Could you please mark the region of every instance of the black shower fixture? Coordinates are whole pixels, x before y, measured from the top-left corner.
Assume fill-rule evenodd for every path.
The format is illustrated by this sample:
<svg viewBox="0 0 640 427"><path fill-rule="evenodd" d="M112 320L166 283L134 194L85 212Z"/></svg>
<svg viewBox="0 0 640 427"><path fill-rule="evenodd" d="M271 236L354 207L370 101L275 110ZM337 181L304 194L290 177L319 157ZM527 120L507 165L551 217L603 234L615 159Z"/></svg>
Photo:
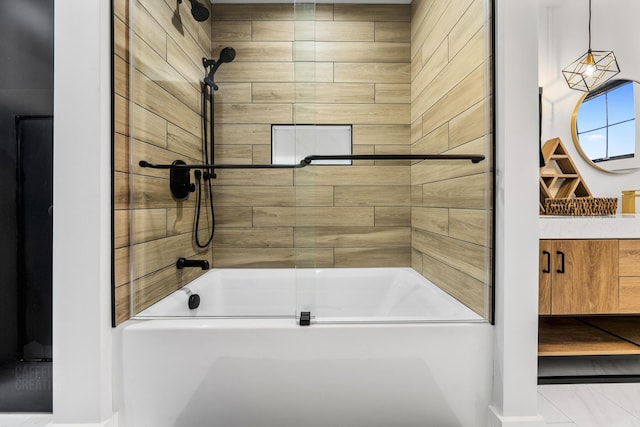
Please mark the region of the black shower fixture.
<svg viewBox="0 0 640 427"><path fill-rule="evenodd" d="M188 169L172 168L170 171L170 177L169 181L171 193L176 200L186 200L190 192L195 192L195 185L190 182L190 172ZM171 164L181 166L187 164L181 160L176 160Z"/></svg>
<svg viewBox="0 0 640 427"><path fill-rule="evenodd" d="M235 58L236 54L235 50L231 47L226 47L221 50L218 61L212 59L202 58L202 62L204 67L209 69L208 75L204 79L205 84L211 87L215 90L218 90L218 86L214 82L213 77L215 73L221 64L226 63L232 62Z"/></svg>
<svg viewBox="0 0 640 427"><path fill-rule="evenodd" d="M209 264L208 260L189 260L185 258L182 257L177 260L176 264L176 268L179 269L183 269L187 267L197 267L202 269L203 270L208 270L209 268Z"/></svg>
<svg viewBox="0 0 640 427"><path fill-rule="evenodd" d="M230 47L226 47L221 50L217 61L212 59L202 58L202 62L206 73L201 86L201 98L202 102L201 113L202 135L202 144L203 162L206 164L214 164L215 140L214 132L215 128L214 111L214 92L218 90L218 86L214 83L214 75L221 64L230 62L235 59L236 53L234 49ZM198 190L197 195L195 223L194 226L194 242L198 248L207 248L213 239L215 230L215 217L212 186L212 179L217 178L213 168L204 168L194 172ZM199 235L199 229L203 199L202 188L204 185L208 191L209 205L211 216L210 231L206 241L201 241ZM207 118L207 96L209 99L209 115ZM209 138L207 138L207 123L209 126Z"/></svg>
<svg viewBox="0 0 640 427"><path fill-rule="evenodd" d="M209 10L201 3L197 0L189 0L191 4L191 11L192 15L196 21L201 22L206 21L209 17ZM178 3L181 4L183 0L178 0Z"/></svg>

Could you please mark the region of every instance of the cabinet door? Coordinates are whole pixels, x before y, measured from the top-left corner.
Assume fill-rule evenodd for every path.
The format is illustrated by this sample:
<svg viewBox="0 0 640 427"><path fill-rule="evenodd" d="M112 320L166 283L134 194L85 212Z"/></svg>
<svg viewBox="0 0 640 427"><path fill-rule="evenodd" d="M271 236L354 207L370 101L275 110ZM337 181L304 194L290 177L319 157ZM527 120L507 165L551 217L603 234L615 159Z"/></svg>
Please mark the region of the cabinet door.
<svg viewBox="0 0 640 427"><path fill-rule="evenodd" d="M623 277L636 277L640 276L640 240L632 239L634 240L619 240L619 275Z"/></svg>
<svg viewBox="0 0 640 427"><path fill-rule="evenodd" d="M551 269L551 259L553 247L553 241L549 240L540 240L539 265L539 314L551 314L551 282L552 278Z"/></svg>
<svg viewBox="0 0 640 427"><path fill-rule="evenodd" d="M552 263L552 285L551 310L553 314L583 314L614 313L618 311L618 240L557 240L553 242Z"/></svg>
<svg viewBox="0 0 640 427"><path fill-rule="evenodd" d="M620 278L619 284L620 288L619 295L619 308L621 313L640 313L640 240L635 239L631 240L619 240L619 272Z"/></svg>
<svg viewBox="0 0 640 427"><path fill-rule="evenodd" d="M620 313L635 314L640 313L640 277L619 277L619 284L620 288L619 295L619 309Z"/></svg>

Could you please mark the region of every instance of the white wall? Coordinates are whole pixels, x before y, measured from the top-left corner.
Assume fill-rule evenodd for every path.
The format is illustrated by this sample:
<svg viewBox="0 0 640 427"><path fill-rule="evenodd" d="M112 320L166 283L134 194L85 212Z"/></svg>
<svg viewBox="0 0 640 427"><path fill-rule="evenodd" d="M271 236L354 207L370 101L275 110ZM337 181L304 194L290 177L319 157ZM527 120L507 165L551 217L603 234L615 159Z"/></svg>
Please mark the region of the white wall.
<svg viewBox="0 0 640 427"><path fill-rule="evenodd" d="M537 0L496 0L496 25L495 50L496 70L495 83L496 105L496 199L496 286L493 401L490 411L489 426L538 427L544 426L544 420L537 415L537 330L538 280L537 276L538 216L537 82Z"/></svg>
<svg viewBox="0 0 640 427"><path fill-rule="evenodd" d="M596 170L587 163L579 154L573 144L570 125L572 112L583 92L569 89L560 71L587 51L588 45L588 0L540 0L539 27L539 85L543 87L543 142L554 137L560 137L569 151L587 185L595 197L621 197L621 189L640 189L640 170L625 174L612 174ZM618 61L621 71L615 78L620 78L640 81L640 51L637 44L640 39L640 26L637 21L640 16L640 0L592 0L592 50L613 50Z"/></svg>
<svg viewBox="0 0 640 427"><path fill-rule="evenodd" d="M110 280L111 235L110 230L111 206L111 143L110 2L103 0L55 0L54 116L54 203L53 312L53 420L55 426L105 426L112 417L111 285Z"/></svg>

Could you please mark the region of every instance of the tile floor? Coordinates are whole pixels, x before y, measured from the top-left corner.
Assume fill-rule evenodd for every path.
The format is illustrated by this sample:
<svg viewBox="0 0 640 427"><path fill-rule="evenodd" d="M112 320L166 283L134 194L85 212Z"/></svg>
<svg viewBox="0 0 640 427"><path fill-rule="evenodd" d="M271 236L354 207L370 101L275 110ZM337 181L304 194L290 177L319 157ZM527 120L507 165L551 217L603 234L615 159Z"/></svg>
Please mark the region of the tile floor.
<svg viewBox="0 0 640 427"><path fill-rule="evenodd" d="M52 414L0 414L0 427L45 427L50 422L52 418Z"/></svg>
<svg viewBox="0 0 640 427"><path fill-rule="evenodd" d="M582 384L542 385L538 386L538 404L539 412L549 426L560 427L640 427L640 383L601 383L597 384Z"/></svg>
<svg viewBox="0 0 640 427"><path fill-rule="evenodd" d="M545 420L548 426L557 427L640 427L640 383L619 383L617 384L596 384L542 385L538 386L538 402L539 412ZM51 414L0 414L0 427L45 427L51 420Z"/></svg>

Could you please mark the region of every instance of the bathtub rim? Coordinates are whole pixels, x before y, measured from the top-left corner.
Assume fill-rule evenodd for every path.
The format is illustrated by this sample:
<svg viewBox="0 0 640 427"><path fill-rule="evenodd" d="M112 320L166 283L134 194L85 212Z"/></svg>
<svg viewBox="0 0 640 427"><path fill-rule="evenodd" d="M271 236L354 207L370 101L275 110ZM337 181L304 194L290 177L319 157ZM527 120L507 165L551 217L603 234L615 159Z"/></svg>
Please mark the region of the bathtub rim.
<svg viewBox="0 0 640 427"><path fill-rule="evenodd" d="M468 325L476 326L481 325L493 326L487 319L471 320L416 320L410 321L404 320L390 321L386 320L370 321L344 321L340 320L332 321L315 321L313 317L310 326L299 326L299 319L293 316L269 317L179 317L149 317L137 318L133 317L122 323L118 328L149 329L160 330L167 329L189 329L195 327L189 323L197 324L197 327L205 329L249 329L253 328L260 329L280 328L284 329L295 328L339 328L344 327L379 328L387 326L395 328L410 327L414 328L432 325L436 327Z"/></svg>

